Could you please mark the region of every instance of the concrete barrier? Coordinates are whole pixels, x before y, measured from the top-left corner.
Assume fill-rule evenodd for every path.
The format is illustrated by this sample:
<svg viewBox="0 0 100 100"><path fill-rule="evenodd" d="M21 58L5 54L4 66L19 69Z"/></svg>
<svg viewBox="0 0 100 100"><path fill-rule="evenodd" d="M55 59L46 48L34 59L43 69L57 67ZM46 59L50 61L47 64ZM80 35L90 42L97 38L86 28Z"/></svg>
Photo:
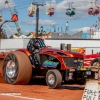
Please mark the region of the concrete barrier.
<svg viewBox="0 0 100 100"><path fill-rule="evenodd" d="M52 40L48 39L45 39L45 44L48 46L52 46L54 48L59 48L60 50L60 44L71 44L71 47L74 48L85 48L86 50L86 54L90 54L100 52L100 40L88 40L90 39L82 40L78 40L80 39L76 40L70 39L71 40L63 39L50 39ZM2 50L6 49L6 50L10 49L25 48L27 47L27 43L29 42L29 39L0 39L0 51L2 48Z"/></svg>
<svg viewBox="0 0 100 100"><path fill-rule="evenodd" d="M82 98L82 100L100 100L100 83L97 82L99 81L95 81L91 80L92 81L88 81L86 84Z"/></svg>
<svg viewBox="0 0 100 100"><path fill-rule="evenodd" d="M93 66L92 68L91 66L91 71L94 70L95 70L94 73L94 79L88 79L90 80L86 82L85 88L83 93L82 100L100 100L100 66ZM93 76L92 74L91 76ZM99 70L96 70L97 69ZM95 71L96 71L96 72L95 73ZM97 72L98 72L98 73L97 74Z"/></svg>

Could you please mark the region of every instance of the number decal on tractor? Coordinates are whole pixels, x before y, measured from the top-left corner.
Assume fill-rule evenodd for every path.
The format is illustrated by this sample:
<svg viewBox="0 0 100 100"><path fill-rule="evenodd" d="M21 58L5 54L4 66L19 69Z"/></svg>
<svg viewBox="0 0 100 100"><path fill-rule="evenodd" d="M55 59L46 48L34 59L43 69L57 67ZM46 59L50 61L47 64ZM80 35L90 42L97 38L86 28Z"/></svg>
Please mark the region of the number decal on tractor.
<svg viewBox="0 0 100 100"><path fill-rule="evenodd" d="M42 66L45 67L55 67L60 63L58 62L57 62L46 60L43 64Z"/></svg>

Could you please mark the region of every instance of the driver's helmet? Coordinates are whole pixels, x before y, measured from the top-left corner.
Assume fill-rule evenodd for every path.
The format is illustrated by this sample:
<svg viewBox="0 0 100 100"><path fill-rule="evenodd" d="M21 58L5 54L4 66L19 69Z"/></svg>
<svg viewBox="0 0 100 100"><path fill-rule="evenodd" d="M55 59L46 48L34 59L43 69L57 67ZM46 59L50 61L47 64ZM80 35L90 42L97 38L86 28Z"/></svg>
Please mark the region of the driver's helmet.
<svg viewBox="0 0 100 100"><path fill-rule="evenodd" d="M36 40L35 43L38 44L38 40Z"/></svg>
<svg viewBox="0 0 100 100"><path fill-rule="evenodd" d="M38 45L38 40L35 40L33 44L36 48L40 45Z"/></svg>

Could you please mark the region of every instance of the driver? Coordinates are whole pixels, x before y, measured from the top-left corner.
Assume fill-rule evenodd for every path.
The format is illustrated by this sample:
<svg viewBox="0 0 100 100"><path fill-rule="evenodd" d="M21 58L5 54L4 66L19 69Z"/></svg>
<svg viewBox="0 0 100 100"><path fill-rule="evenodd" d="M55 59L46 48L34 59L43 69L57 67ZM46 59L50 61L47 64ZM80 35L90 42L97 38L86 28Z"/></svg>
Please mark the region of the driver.
<svg viewBox="0 0 100 100"><path fill-rule="evenodd" d="M40 63L40 53L39 55L40 49L38 43L38 41L35 41L35 43L33 43L32 49L32 53L37 61L38 63L39 65Z"/></svg>

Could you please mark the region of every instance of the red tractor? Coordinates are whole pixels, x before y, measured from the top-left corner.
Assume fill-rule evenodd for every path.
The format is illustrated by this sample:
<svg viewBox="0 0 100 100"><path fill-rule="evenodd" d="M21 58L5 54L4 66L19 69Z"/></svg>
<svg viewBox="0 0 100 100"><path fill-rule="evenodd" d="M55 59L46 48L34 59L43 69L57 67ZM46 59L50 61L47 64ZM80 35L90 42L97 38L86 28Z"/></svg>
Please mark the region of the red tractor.
<svg viewBox="0 0 100 100"><path fill-rule="evenodd" d="M55 49L51 47L46 46L43 40L39 38L31 38L27 46L27 49L19 49L15 51L11 52L8 53L4 58L2 69L3 77L6 83L13 84L27 84L30 80L32 78L45 78L47 85L51 88L57 88L61 85L63 81L75 80L79 80L83 82L84 82L87 76L89 71L91 70L84 68L83 64L84 62L84 57L83 55L79 53L73 52L66 50L61 50ZM32 52L32 49L34 45L32 44L38 44L38 46L39 50L35 50L35 48Z"/></svg>
<svg viewBox="0 0 100 100"><path fill-rule="evenodd" d="M20 49L6 53L4 52L0 53L0 59L3 59L2 70L2 74L4 79L6 83L11 84L28 84L30 80L31 79L40 78L44 78L46 81L47 85L51 88L58 88L61 86L62 82L64 82L72 80L77 80L81 82L85 82L88 75L90 75L90 69L86 68L85 69L83 65L84 61L84 55L80 53L69 51L71 50L59 49L55 49L49 46L46 46L42 38L31 38L28 43L27 46L28 47L24 49Z"/></svg>

